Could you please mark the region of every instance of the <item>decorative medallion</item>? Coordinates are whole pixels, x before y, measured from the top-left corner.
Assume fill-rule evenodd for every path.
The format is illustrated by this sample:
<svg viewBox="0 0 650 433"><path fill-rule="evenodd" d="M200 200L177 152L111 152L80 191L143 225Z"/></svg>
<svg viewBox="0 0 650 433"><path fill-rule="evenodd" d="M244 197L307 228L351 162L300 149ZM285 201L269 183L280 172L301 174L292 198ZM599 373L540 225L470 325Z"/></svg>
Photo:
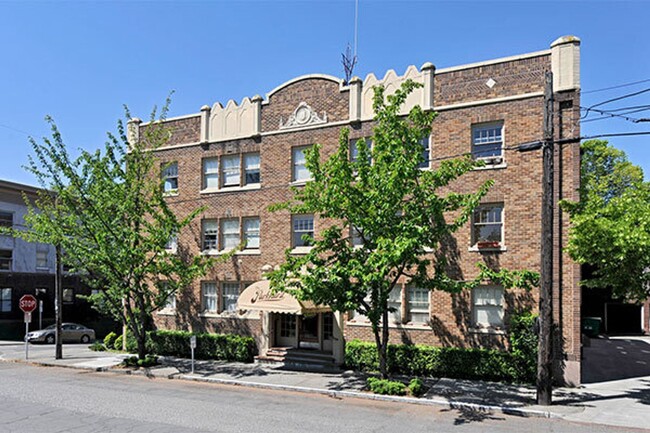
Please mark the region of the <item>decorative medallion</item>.
<svg viewBox="0 0 650 433"><path fill-rule="evenodd" d="M327 123L327 116L324 111L322 117L305 102L301 102L288 119L287 122L283 124L282 119L280 119L280 129L296 128L310 125L314 125Z"/></svg>

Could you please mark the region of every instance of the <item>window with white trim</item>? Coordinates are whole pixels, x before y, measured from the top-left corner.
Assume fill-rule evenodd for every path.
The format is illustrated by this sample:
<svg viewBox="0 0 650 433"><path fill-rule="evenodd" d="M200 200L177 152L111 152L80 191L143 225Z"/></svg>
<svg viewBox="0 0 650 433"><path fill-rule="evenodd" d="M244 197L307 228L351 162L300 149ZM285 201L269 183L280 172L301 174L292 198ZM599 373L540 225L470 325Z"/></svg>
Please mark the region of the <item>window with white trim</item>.
<svg viewBox="0 0 650 433"><path fill-rule="evenodd" d="M259 153L244 154L244 185L256 184L260 184L260 157Z"/></svg>
<svg viewBox="0 0 650 433"><path fill-rule="evenodd" d="M503 288L499 286L483 286L472 289L472 301L474 326L482 328L497 328L503 326L503 302L504 304Z"/></svg>
<svg viewBox="0 0 650 433"><path fill-rule="evenodd" d="M357 227L353 225L350 228L350 236L351 242L353 246L362 246L364 243L364 239L362 235L362 231Z"/></svg>
<svg viewBox="0 0 650 433"><path fill-rule="evenodd" d="M12 288L0 288L0 312L11 312L12 308Z"/></svg>
<svg viewBox="0 0 650 433"><path fill-rule="evenodd" d="M202 282L202 300L203 310L207 312L217 312L217 282Z"/></svg>
<svg viewBox="0 0 650 433"><path fill-rule="evenodd" d="M41 269L48 269L49 267L48 257L49 253L48 249L40 247L37 247L36 254L36 268Z"/></svg>
<svg viewBox="0 0 650 433"><path fill-rule="evenodd" d="M2 249L1 251L0 249L0 271L11 271L13 268L13 251L11 250Z"/></svg>
<svg viewBox="0 0 650 433"><path fill-rule="evenodd" d="M292 247L302 247L311 246L311 240L314 236L314 218L312 214L304 214L300 215L292 215ZM304 235L307 238L303 238Z"/></svg>
<svg viewBox="0 0 650 433"><path fill-rule="evenodd" d="M221 161L221 169L222 185L223 187L238 186L240 185L240 155L228 155L226 156L222 156Z"/></svg>
<svg viewBox="0 0 650 433"><path fill-rule="evenodd" d="M236 306L239 295L239 290L240 284L236 282L222 282L222 312L236 312Z"/></svg>
<svg viewBox="0 0 650 433"><path fill-rule="evenodd" d="M209 158L203 159L203 189L219 189L219 163L218 158L214 158Z"/></svg>
<svg viewBox="0 0 650 433"><path fill-rule="evenodd" d="M368 163L370 164L372 161L371 153L372 149L372 139L370 137L355 139L350 140L350 162L356 162L358 158L359 151L358 144L360 140L364 140L367 147L368 157Z"/></svg>
<svg viewBox="0 0 650 433"><path fill-rule="evenodd" d="M292 148L292 181L305 181L311 179L311 174L307 168L306 163L305 150L311 146L303 146L301 147L296 147Z"/></svg>
<svg viewBox="0 0 650 433"><path fill-rule="evenodd" d="M429 290L412 286L407 287L407 309L410 322L417 323L428 323L430 319L429 304L430 304L429 299L430 294Z"/></svg>
<svg viewBox="0 0 650 433"><path fill-rule="evenodd" d="M9 228L13 227L13 213L4 211L0 211L0 227L5 227Z"/></svg>
<svg viewBox="0 0 650 433"><path fill-rule="evenodd" d="M476 159L481 159L490 164L501 163L503 158L503 122L475 125L472 126L472 156Z"/></svg>
<svg viewBox="0 0 650 433"><path fill-rule="evenodd" d="M260 249L260 220L257 216L252 218L243 218L243 233L244 249Z"/></svg>
<svg viewBox="0 0 650 433"><path fill-rule="evenodd" d="M174 193L178 192L178 162L172 162L163 165L161 176L163 181L163 191L166 193Z"/></svg>
<svg viewBox="0 0 650 433"><path fill-rule="evenodd" d="M218 245L218 234L219 228L217 220L203 220L203 251L216 250Z"/></svg>
<svg viewBox="0 0 650 433"><path fill-rule="evenodd" d="M417 167L421 169L426 169L430 167L430 140L429 136L425 136L420 140L420 144L422 147L422 160Z"/></svg>
<svg viewBox="0 0 650 433"><path fill-rule="evenodd" d="M503 204L485 204L477 207L474 211L472 221L472 244L480 248L497 248L501 246L503 242Z"/></svg>
<svg viewBox="0 0 650 433"><path fill-rule="evenodd" d="M391 291L388 298L389 318L389 324L402 322L401 302L402 298L402 286L395 286Z"/></svg>
<svg viewBox="0 0 650 433"><path fill-rule="evenodd" d="M240 242L240 236L239 219L221 219L221 250L230 250L238 247Z"/></svg>
<svg viewBox="0 0 650 433"><path fill-rule="evenodd" d="M164 244L164 249L168 251L173 253L177 251L178 243L178 237L177 235L173 235L168 238L168 239L165 245Z"/></svg>

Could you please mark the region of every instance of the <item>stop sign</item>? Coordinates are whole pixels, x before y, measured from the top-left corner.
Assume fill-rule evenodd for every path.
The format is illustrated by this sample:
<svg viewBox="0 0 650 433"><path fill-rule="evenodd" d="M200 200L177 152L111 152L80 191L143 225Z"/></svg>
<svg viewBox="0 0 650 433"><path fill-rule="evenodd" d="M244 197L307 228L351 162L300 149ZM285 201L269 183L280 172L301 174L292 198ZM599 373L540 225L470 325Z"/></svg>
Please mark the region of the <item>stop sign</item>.
<svg viewBox="0 0 650 433"><path fill-rule="evenodd" d="M37 301L35 297L31 295L27 294L27 295L22 296L19 301L19 307L22 311L26 313L30 313L36 309L37 305Z"/></svg>

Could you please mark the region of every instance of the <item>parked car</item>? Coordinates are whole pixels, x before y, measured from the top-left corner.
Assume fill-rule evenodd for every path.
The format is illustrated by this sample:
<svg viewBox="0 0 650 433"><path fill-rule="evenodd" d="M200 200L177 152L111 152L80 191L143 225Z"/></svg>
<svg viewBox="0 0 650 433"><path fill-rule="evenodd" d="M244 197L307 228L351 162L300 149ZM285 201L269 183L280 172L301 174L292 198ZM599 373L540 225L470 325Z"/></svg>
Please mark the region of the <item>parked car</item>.
<svg viewBox="0 0 650 433"><path fill-rule="evenodd" d="M62 323L62 339L64 343L69 342L74 342L89 343L95 339L95 331L82 325L71 323ZM56 325L52 325L40 330L34 331L27 334L27 340L30 342L41 342L51 344L55 343L55 339Z"/></svg>

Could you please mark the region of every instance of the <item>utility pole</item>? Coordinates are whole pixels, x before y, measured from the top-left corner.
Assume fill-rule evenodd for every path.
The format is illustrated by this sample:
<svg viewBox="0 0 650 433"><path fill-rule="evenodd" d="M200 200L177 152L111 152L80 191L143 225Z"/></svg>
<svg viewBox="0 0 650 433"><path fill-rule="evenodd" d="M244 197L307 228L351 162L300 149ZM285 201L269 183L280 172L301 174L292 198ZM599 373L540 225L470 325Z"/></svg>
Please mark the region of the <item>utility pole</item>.
<svg viewBox="0 0 650 433"><path fill-rule="evenodd" d="M537 384L537 405L552 405L552 362L553 346L552 342L553 308L552 296L553 292L553 234L554 212L554 138L553 123L554 115L553 78L552 72L546 72L545 79L543 131L544 136L543 151L543 190L542 205L541 276L539 300L539 334Z"/></svg>
<svg viewBox="0 0 650 433"><path fill-rule="evenodd" d="M56 323L55 340L56 347L55 350L55 359L62 359L63 355L62 346L62 302L63 294L61 272L62 274L61 257L61 248L58 243L56 246L56 258L55 281L55 319Z"/></svg>

